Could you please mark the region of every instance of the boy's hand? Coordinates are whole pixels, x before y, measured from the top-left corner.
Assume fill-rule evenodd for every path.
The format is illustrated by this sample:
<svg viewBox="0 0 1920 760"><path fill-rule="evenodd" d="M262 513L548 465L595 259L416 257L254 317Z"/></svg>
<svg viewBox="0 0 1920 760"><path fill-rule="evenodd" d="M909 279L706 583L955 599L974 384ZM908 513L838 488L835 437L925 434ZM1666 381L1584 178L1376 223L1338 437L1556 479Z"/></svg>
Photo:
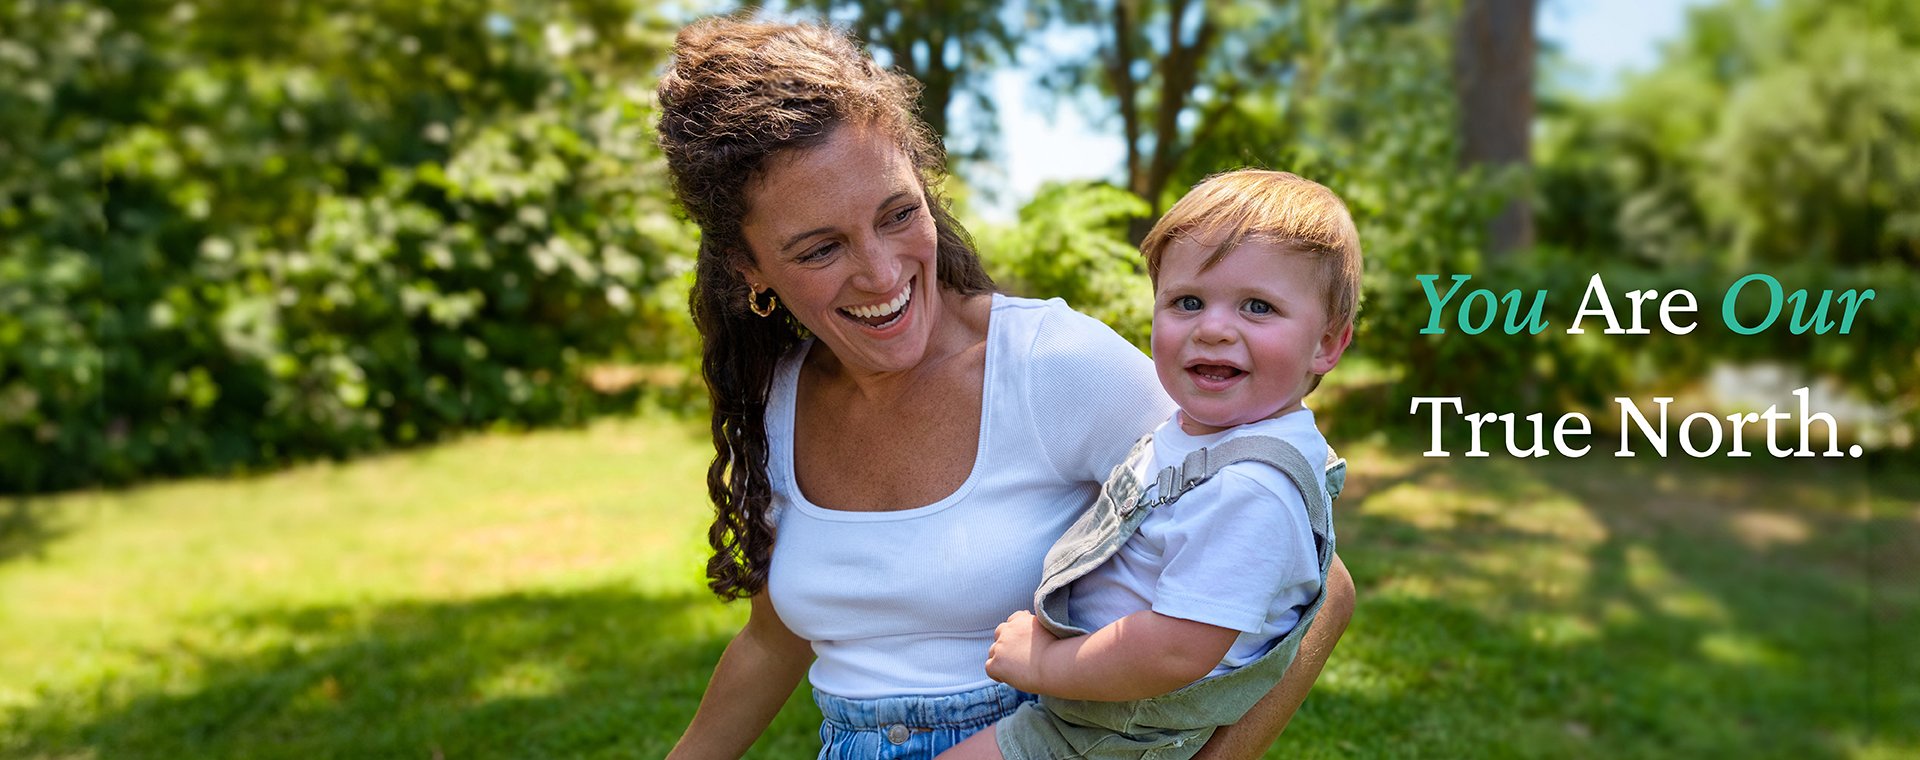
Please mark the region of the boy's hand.
<svg viewBox="0 0 1920 760"><path fill-rule="evenodd" d="M1011 614L1005 622L996 627L994 643L990 647L985 666L986 673L993 679L1030 693L1044 693L1042 663L1047 649L1060 641L1044 628L1033 614L1023 610Z"/></svg>

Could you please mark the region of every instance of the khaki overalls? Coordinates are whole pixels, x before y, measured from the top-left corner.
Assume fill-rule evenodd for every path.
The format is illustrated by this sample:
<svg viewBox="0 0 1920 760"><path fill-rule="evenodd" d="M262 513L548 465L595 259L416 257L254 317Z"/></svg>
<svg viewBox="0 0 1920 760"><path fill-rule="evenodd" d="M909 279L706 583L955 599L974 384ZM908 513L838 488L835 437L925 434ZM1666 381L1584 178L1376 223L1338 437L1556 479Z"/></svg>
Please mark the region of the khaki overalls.
<svg viewBox="0 0 1920 760"><path fill-rule="evenodd" d="M1067 622L1071 583L1114 556L1153 508L1173 501L1235 462L1260 461L1283 472L1303 495L1318 556L1321 590L1305 609L1296 626L1267 653L1237 670L1199 681L1165 695L1127 702L1099 702L1042 697L1001 721L996 736L1007 760L1070 760L1078 758L1146 758L1172 760L1192 757L1219 726L1236 722L1280 681L1325 598L1325 580L1335 545L1329 505L1344 484L1346 462L1330 453L1325 465L1310 464L1295 447L1274 437L1244 436L1189 454L1181 465L1164 468L1152 484L1143 484L1135 473L1143 459L1152 456L1151 433L1136 443L1126 461L1113 469L1096 502L1049 551L1035 599L1036 616L1047 630L1062 638L1089 633ZM1319 499L1323 482L1327 499Z"/></svg>

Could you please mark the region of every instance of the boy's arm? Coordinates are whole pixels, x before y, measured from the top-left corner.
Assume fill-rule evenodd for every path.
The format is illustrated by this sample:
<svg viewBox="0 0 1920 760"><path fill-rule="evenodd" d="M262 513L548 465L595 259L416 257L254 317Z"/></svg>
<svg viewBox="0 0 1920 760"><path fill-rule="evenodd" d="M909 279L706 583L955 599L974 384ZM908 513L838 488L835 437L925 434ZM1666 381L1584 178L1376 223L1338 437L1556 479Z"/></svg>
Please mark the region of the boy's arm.
<svg viewBox="0 0 1920 760"><path fill-rule="evenodd" d="M996 629L996 639L989 652L985 668L989 676L1023 691L1069 699L1112 701L1140 699L1168 693L1206 676L1226 655L1239 631L1144 610L1129 615L1087 635L1062 640L1051 635L1029 611L1016 612Z"/></svg>
<svg viewBox="0 0 1920 760"><path fill-rule="evenodd" d="M1337 554L1332 560L1327 579L1326 598L1304 638L1299 651L1280 683L1237 722L1220 728L1196 756L1194 760L1250 760L1261 757L1277 738L1306 697L1350 620L1355 608L1355 588L1351 577Z"/></svg>

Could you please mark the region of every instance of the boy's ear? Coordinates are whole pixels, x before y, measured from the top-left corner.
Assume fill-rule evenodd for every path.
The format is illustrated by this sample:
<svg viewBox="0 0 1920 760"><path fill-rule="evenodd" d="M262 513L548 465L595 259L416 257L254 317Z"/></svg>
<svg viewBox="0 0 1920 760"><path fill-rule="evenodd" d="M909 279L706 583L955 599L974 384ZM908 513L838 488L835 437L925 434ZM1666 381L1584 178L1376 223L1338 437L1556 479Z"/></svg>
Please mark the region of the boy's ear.
<svg viewBox="0 0 1920 760"><path fill-rule="evenodd" d="M1322 336L1317 345L1310 369L1313 374L1320 375L1325 374L1335 367L1352 340L1354 325L1350 322L1337 329L1330 329Z"/></svg>

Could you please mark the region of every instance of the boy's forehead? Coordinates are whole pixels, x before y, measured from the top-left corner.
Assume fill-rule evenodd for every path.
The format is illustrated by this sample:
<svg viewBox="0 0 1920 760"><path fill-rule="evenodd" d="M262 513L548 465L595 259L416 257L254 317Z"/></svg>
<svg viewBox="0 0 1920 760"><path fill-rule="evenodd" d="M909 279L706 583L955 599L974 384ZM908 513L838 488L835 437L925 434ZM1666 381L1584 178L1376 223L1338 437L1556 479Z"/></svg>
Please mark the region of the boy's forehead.
<svg viewBox="0 0 1920 760"><path fill-rule="evenodd" d="M1311 253L1291 239L1262 232L1237 232L1221 230L1210 233L1184 236L1175 240L1176 245L1183 246L1187 255L1199 254L1205 257L1199 268L1203 271L1209 270L1230 256L1245 253L1267 255L1312 257Z"/></svg>
<svg viewBox="0 0 1920 760"><path fill-rule="evenodd" d="M1176 259L1177 265L1164 260L1154 283L1156 293L1171 273L1175 279L1210 276L1223 261L1241 256L1262 256L1292 259L1310 264L1310 276L1316 283L1324 285L1331 276L1325 257L1299 245L1293 240L1265 234L1252 234L1236 240L1222 236L1211 239L1192 236L1179 236L1170 241L1162 259Z"/></svg>
<svg viewBox="0 0 1920 760"><path fill-rule="evenodd" d="M1174 242L1215 250L1231 247L1247 240L1263 237L1259 230L1216 219L1209 222L1199 223L1181 230L1172 236Z"/></svg>

